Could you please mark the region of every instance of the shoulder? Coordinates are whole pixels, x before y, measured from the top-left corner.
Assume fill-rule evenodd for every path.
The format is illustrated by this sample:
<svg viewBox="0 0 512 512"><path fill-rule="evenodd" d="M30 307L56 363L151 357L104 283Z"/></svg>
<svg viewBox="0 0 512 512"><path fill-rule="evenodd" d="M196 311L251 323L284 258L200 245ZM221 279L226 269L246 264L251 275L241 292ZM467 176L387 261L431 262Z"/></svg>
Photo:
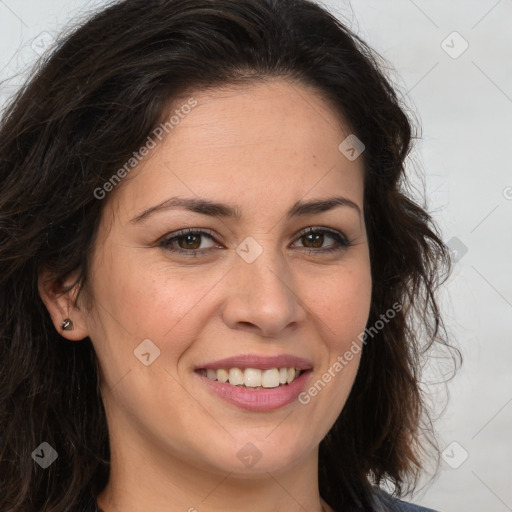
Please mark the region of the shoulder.
<svg viewBox="0 0 512 512"><path fill-rule="evenodd" d="M439 512L432 509L406 502L392 496L381 489L374 487L374 493L373 495L375 503L375 512Z"/></svg>

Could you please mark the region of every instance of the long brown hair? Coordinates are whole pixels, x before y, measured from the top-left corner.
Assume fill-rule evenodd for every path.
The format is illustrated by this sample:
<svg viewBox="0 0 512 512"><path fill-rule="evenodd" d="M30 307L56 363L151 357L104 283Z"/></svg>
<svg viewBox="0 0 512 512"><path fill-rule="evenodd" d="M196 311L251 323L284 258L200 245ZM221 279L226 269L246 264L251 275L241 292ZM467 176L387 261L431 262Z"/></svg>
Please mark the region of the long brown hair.
<svg viewBox="0 0 512 512"><path fill-rule="evenodd" d="M372 484L393 483L396 496L416 485L424 454L440 452L421 385L421 362L434 345L449 347L435 293L451 271L450 255L429 213L408 194L404 162L411 148L413 125L383 69L381 57L325 9L308 0L118 0L59 39L53 51L39 62L32 75L6 107L0 129L0 511L11 512L79 510L85 496L96 496L105 487L109 474L109 440L105 413L98 385L98 362L90 339L71 344L56 331L36 288L40 269L49 268L60 282L73 271L79 270L78 285L87 283L89 256L106 199L98 200L95 192L141 147L161 120L171 100L184 93L227 84L249 84L272 76L315 87L366 146L363 154L365 177L364 212L369 242L373 288L369 325L374 325L395 302L403 306L365 346L356 379L343 411L320 446L319 481L321 495L335 510L368 504ZM30 455L45 440L59 453L56 461L43 471Z"/></svg>

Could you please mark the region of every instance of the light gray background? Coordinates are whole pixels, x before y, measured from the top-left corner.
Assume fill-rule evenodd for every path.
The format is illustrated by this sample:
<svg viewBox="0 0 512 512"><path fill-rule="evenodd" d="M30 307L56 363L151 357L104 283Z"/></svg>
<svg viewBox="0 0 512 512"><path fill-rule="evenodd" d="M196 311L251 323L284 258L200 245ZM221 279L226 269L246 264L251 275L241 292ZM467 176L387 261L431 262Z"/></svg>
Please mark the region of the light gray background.
<svg viewBox="0 0 512 512"><path fill-rule="evenodd" d="M508 464L512 457L512 376L509 368L512 362L512 177L510 155L512 140L512 0L392 0L361 0L352 2L330 0L323 4L343 19L395 68L394 80L422 124L422 137L411 154L409 168L413 174L418 167L424 173L428 208L442 229L443 239L459 249L459 260L441 298L452 343L463 351L464 365L449 385L449 402L437 425L441 447L447 448L438 478L407 499L446 512L512 511L511 471ZM0 104L4 103L54 36L72 19L106 3L99 0L0 0ZM433 383L441 377L427 367L425 386L432 394L434 404L445 404L444 387Z"/></svg>

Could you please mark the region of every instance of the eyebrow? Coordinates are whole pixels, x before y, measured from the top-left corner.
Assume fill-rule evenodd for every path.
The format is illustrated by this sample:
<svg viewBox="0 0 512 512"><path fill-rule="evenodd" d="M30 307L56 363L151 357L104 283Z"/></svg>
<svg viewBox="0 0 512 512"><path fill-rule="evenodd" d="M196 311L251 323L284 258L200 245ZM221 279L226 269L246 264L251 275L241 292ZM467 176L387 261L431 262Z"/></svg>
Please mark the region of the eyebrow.
<svg viewBox="0 0 512 512"><path fill-rule="evenodd" d="M210 216L225 218L241 219L241 210L239 206L225 204L204 199L194 198L188 198L172 197L159 204L145 210L130 221L132 223L138 223L157 212L172 209L184 209L192 212ZM336 196L323 199L317 199L305 201L298 201L290 208L286 214L287 219L295 217L326 212L338 207L349 207L357 211L361 217L361 210L357 204L350 199L340 196Z"/></svg>

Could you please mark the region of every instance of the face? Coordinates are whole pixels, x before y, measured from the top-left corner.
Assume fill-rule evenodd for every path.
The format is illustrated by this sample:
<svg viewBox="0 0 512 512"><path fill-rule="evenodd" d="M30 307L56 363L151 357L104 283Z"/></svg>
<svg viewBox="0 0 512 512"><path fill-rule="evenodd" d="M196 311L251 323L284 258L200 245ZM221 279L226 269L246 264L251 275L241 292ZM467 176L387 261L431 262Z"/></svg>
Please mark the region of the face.
<svg viewBox="0 0 512 512"><path fill-rule="evenodd" d="M101 364L103 393L111 437L137 447L147 458L175 465L189 464L207 471L249 473L283 470L312 457L343 408L355 378L361 353L353 349L368 320L371 296L371 274L363 211L363 158L350 161L337 147L350 134L331 107L312 89L278 80L245 88L224 88L193 95L198 104L174 126L171 133L130 173L130 178L107 196L86 290L91 298L91 307L75 314L79 331L91 338ZM297 380L275 387L276 378L288 379L287 367L303 369ZM354 357L340 371L336 361L351 349ZM243 389L236 384L241 377L250 386L260 385L262 389ZM221 382L226 374L213 369L224 368L233 384ZM260 459L253 466L247 462L246 454Z"/></svg>

